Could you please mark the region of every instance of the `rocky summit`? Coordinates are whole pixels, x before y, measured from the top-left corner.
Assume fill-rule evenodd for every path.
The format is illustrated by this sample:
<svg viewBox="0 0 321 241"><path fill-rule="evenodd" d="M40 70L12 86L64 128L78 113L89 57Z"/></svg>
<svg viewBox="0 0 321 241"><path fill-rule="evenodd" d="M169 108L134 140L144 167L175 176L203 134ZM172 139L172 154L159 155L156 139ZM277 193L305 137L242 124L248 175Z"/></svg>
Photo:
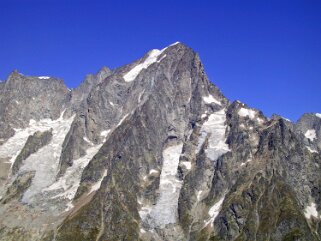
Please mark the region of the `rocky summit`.
<svg viewBox="0 0 321 241"><path fill-rule="evenodd" d="M117 241L124 240L161 241L184 240L199 241L244 240L253 241L282 240L321 240L321 114L306 113L295 123L276 115L268 118L260 111L238 101L231 102L208 80L198 54L179 42L160 50L151 50L146 55L130 64L112 70L104 66L97 74L88 75L79 87L70 91L61 79L45 76L26 76L14 70L5 82L0 82L0 241Z"/></svg>

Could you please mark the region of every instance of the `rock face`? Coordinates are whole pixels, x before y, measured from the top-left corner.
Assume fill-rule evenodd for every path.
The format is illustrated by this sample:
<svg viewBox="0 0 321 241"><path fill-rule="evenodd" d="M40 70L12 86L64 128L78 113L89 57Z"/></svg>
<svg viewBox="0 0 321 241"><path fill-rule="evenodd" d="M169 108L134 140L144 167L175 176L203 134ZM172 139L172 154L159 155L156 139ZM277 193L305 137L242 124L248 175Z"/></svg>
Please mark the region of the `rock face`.
<svg viewBox="0 0 321 241"><path fill-rule="evenodd" d="M96 75L89 75L78 88L69 91L59 79L44 76L38 77L28 77L14 71L5 82L0 84L0 240L86 241L121 240L258 240L320 240L321 178L321 114L304 114L296 124L276 115L269 119L260 111L249 107L239 101L231 102L208 80L198 55L191 49L179 42L160 50L153 50L131 64L112 70L104 67Z"/></svg>

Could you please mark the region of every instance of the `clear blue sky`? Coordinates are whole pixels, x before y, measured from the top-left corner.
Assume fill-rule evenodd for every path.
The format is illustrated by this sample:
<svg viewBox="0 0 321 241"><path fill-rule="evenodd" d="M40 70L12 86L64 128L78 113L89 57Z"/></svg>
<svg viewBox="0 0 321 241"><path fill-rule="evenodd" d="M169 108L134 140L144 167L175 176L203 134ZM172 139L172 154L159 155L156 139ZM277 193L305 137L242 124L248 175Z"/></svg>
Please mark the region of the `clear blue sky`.
<svg viewBox="0 0 321 241"><path fill-rule="evenodd" d="M94 73L103 66L114 68L130 62L140 57L147 51L154 48L162 48L176 41L181 41L196 50L200 55L210 80L217 85L230 100L238 99L253 107L260 108L267 116L277 113L295 121L303 112L321 112L321 1L319 0L236 1L223 0L219 1L186 0L134 1L31 0L0 0L0 79L4 80L14 68L27 75L48 75L62 78L68 87L76 87L88 73Z"/></svg>

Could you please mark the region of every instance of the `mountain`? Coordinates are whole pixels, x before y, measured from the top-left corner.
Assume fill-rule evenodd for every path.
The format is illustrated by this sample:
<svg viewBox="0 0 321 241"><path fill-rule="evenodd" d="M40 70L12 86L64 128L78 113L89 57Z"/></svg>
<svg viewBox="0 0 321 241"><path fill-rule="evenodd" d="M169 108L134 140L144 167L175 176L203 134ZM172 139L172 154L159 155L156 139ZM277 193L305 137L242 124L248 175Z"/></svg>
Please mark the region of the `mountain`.
<svg viewBox="0 0 321 241"><path fill-rule="evenodd" d="M198 54L184 44L176 43L161 50L152 50L135 62L113 70L104 67L96 74L88 75L78 88L69 90L60 79L44 76L36 77L24 76L15 70L0 87L0 241L47 241L190 240L320 240L321 178L321 114L309 113L303 115L296 124L277 115L268 118L260 111L238 101L231 102L208 80Z"/></svg>

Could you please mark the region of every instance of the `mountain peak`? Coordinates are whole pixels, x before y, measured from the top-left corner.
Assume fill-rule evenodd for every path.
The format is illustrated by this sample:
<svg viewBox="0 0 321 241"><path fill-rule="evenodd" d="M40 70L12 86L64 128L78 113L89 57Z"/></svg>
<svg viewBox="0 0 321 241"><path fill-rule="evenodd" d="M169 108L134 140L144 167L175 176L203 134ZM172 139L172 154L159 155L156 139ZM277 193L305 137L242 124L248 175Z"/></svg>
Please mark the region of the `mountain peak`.
<svg viewBox="0 0 321 241"><path fill-rule="evenodd" d="M98 82L102 81L104 79L109 75L111 74L111 70L108 67L104 66L96 73L96 77L98 80Z"/></svg>
<svg viewBox="0 0 321 241"><path fill-rule="evenodd" d="M79 87L70 92L54 78L45 76L35 77L23 76L17 70L10 74L8 89L0 85L0 184L0 215L4 220L1 225L0 240L21 240L22 233L30 236L24 240L117 240L159 240L159 236L167 240L230 240L269 237L274 240L292 239L299 232L308 240L314 240L321 217L317 211L321 208L320 187L321 115L313 113L304 115L298 123L287 122L275 115L272 119L266 118L262 112L239 101L230 102L207 77L198 54L186 45L176 42L162 49L151 50L140 59L112 71L107 67L103 67L95 74L89 74ZM17 216L32 217L30 226L29 220L13 223L5 220L14 220Z"/></svg>
<svg viewBox="0 0 321 241"><path fill-rule="evenodd" d="M16 77L20 76L18 77L25 76L21 73L16 69L15 69L12 71L11 72L8 77L7 80L8 80L14 77Z"/></svg>

